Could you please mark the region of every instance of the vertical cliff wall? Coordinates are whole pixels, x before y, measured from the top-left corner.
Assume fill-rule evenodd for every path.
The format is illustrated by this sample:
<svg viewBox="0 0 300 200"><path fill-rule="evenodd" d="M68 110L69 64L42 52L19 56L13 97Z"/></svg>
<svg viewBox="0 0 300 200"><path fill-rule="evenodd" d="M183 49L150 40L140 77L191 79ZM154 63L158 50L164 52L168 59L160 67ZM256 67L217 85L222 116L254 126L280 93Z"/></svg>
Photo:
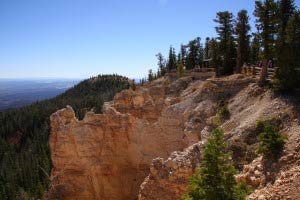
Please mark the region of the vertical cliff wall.
<svg viewBox="0 0 300 200"><path fill-rule="evenodd" d="M160 157L167 158L171 152L187 147L187 141L184 136L184 128L182 110L171 105L175 98L168 94L170 86L163 80L138 89L138 91L126 90L116 95L114 101L104 104L104 114L87 113L83 120L79 121L75 116L74 112L70 106L66 108L58 111L51 116L51 126L50 145L53 164L51 187L45 197L47 199L70 199L74 200L78 199L128 200L137 198L139 187L149 172L149 167L152 160L158 156ZM180 83L176 92L179 92L187 86L191 79L189 78Z"/></svg>

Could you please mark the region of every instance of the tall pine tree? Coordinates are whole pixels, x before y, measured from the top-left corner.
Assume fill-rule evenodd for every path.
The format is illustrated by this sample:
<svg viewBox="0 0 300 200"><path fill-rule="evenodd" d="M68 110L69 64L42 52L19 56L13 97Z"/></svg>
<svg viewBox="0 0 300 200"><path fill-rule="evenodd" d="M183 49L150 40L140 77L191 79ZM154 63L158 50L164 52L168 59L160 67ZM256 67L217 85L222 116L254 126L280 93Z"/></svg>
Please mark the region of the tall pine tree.
<svg viewBox="0 0 300 200"><path fill-rule="evenodd" d="M155 79L154 76L152 69L150 69L148 73L148 81L150 82L154 80Z"/></svg>
<svg viewBox="0 0 300 200"><path fill-rule="evenodd" d="M257 64L259 62L260 58L260 41L259 34L255 33L253 33L252 36L252 40L250 46L250 60L251 64Z"/></svg>
<svg viewBox="0 0 300 200"><path fill-rule="evenodd" d="M295 37L295 44L291 41L292 35L292 31L297 31L297 14L293 15L295 11L295 6L293 0L281 0L279 3L279 17L278 22L279 26L278 31L277 49L276 49L278 61L278 68L276 69L274 85L275 89L282 91L286 90L290 90L294 87L297 82L297 71L295 71L295 65L298 61L295 61L294 52L295 48L293 47L297 46L297 40Z"/></svg>
<svg viewBox="0 0 300 200"><path fill-rule="evenodd" d="M160 53L159 52L156 56L158 60L158 66L160 73L161 76L164 76L166 71L166 62L162 54Z"/></svg>
<svg viewBox="0 0 300 200"><path fill-rule="evenodd" d="M184 66L186 66L186 58L187 54L186 47L185 45L181 44L180 53L182 61Z"/></svg>
<svg viewBox="0 0 300 200"><path fill-rule="evenodd" d="M220 68L219 70L220 63L219 52L218 43L216 39L214 38L212 38L209 43L209 50L210 48L209 54L209 58L211 58L211 62L210 63L213 68L215 68L216 74L216 76L219 76L220 74Z"/></svg>
<svg viewBox="0 0 300 200"><path fill-rule="evenodd" d="M273 1L275 0L266 0L264 1L255 1L255 9L254 14L256 18L256 26L260 36L262 42L263 52L263 59L268 60L272 60L274 57L274 52L275 40L277 25L277 4Z"/></svg>
<svg viewBox="0 0 300 200"><path fill-rule="evenodd" d="M201 65L203 60L203 49L201 44L201 40L200 37L198 37L195 39L190 41L188 45L189 49L186 60L186 68L188 69L192 69L196 67Z"/></svg>
<svg viewBox="0 0 300 200"><path fill-rule="evenodd" d="M176 57L175 50L171 45L169 52L169 57L167 67L168 70L171 70L176 69Z"/></svg>
<svg viewBox="0 0 300 200"><path fill-rule="evenodd" d="M278 11L279 15L278 25L279 23L278 32L279 50L280 49L280 45L284 45L286 37L286 28L290 18L294 13L295 11L295 5L294 0L280 0L279 3L279 9Z"/></svg>
<svg viewBox="0 0 300 200"><path fill-rule="evenodd" d="M249 45L250 39L249 30L250 32L249 18L248 14L246 10L241 10L238 14L236 26L236 32L238 45L237 52L236 71L237 73L241 73L241 70L244 63L249 61Z"/></svg>
<svg viewBox="0 0 300 200"><path fill-rule="evenodd" d="M235 65L235 57L234 40L233 35L234 31L233 26L234 19L233 18L233 14L227 11L223 11L225 12L218 12L216 17L217 18L213 21L219 24L215 28L218 35L217 39L219 40L219 49L220 55L222 59L222 74L224 75L228 75L233 73L233 69Z"/></svg>
<svg viewBox="0 0 300 200"><path fill-rule="evenodd" d="M299 52L300 46L300 11L296 11L290 19L287 25L286 30L286 37L285 44L283 47L284 50L280 56L280 59L278 59L278 67L276 71L274 83L275 89L282 91L289 91L300 87L300 50Z"/></svg>
<svg viewBox="0 0 300 200"><path fill-rule="evenodd" d="M204 54L204 59L209 59L209 49L210 51L209 47L210 39L208 36L205 41Z"/></svg>

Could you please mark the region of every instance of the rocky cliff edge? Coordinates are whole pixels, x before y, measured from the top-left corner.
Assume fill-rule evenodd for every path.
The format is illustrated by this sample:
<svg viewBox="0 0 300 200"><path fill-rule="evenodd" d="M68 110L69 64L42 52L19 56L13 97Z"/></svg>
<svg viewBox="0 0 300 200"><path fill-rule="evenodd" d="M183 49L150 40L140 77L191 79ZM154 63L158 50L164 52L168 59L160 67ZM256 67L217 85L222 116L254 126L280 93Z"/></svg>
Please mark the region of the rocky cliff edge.
<svg viewBox="0 0 300 200"><path fill-rule="evenodd" d="M258 87L251 78L247 78L241 75L235 75L224 78L204 80L189 76L173 81L167 78L161 78L142 87L138 87L136 91L126 90L116 95L113 101L104 104L104 114L87 113L83 120L77 120L71 106L58 111L51 116L51 127L50 144L53 167L51 175L51 186L44 198L49 199L73 199L130 200L136 199L143 200L179 200L186 190L189 178L201 164L201 150L205 144L209 131L218 126L224 129L226 138L230 144L233 154L234 163L241 173L237 176L237 180L245 180L256 190L248 199L276 199L267 195L268 191L278 191L279 185L285 184L285 177L298 173L298 169L299 127L298 117L292 99L277 97L269 90ZM255 152L257 145L255 128L257 119L272 120L277 119L281 125L281 130L286 133L288 138L284 152L279 163L275 163L277 170L272 170L275 166L267 166L259 160L259 156ZM219 122L217 114L221 100L226 101L231 115L230 119ZM300 180L295 178L288 184L293 184L295 189ZM300 198L292 191L288 198Z"/></svg>

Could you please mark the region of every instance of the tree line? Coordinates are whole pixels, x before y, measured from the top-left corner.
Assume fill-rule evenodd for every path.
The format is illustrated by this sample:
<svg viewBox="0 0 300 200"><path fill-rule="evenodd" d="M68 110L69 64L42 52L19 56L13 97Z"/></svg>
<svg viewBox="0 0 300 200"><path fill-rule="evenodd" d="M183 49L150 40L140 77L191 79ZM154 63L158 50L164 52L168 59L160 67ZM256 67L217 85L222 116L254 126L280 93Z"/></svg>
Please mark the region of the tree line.
<svg viewBox="0 0 300 200"><path fill-rule="evenodd" d="M214 67L218 76L226 75L230 75L234 73L241 73L243 64L249 64L256 65L259 63L266 65L273 63L271 66L276 68L273 83L274 90L283 91L289 91L300 87L300 24L300 10L296 8L294 0L267 0L261 1L255 1L255 9L253 13L255 20L255 30L251 30L249 22L250 17L246 9L238 12L236 18L232 12L226 11L217 12L215 20L213 20L216 24L215 30L218 37L206 37L203 45L199 36L186 44L182 44L178 53L176 53L175 48L171 46L169 52L167 59L160 53L156 55L158 62L158 69L156 73L149 69L148 77L142 80L142 82L151 81L162 76L169 71L176 70L180 71L182 67L187 70L207 66Z"/></svg>

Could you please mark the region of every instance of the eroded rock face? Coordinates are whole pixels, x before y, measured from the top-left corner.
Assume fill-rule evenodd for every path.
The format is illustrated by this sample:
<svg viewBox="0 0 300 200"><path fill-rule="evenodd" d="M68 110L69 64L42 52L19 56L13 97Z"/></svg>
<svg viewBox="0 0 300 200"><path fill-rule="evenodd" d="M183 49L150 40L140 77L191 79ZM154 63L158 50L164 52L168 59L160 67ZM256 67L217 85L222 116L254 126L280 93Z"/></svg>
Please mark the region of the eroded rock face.
<svg viewBox="0 0 300 200"><path fill-rule="evenodd" d="M142 163L134 163L138 166L133 165L131 159L124 159L129 153L127 150L129 145L128 134L132 129L136 119L130 115L117 113L113 114L97 115L91 113L86 116L83 121L78 121L75 117L73 110L69 107L58 112L51 116L51 126L52 130L50 140L50 146L52 154L53 169L51 174L52 180L52 186L46 197L50 199L120 199L118 193L114 191L117 188L123 189L125 184L129 184L137 187L139 183L135 178L136 173L138 173L138 167L143 168ZM122 191L122 195L128 199L132 191L132 187L126 191ZM133 176L122 176L125 173ZM116 180L122 178L123 182Z"/></svg>
<svg viewBox="0 0 300 200"><path fill-rule="evenodd" d="M200 142L193 145L186 149L182 152L177 151L172 153L170 157L165 160L161 158L157 158L153 160L150 169L150 174L146 178L140 189L139 200L168 200L181 199L181 196L186 192L186 188L188 184L188 178L194 173L196 169L200 167L201 159L201 151L204 145Z"/></svg>
<svg viewBox="0 0 300 200"><path fill-rule="evenodd" d="M136 91L126 90L116 95L114 101L104 104L104 114L95 114L91 112L87 113L83 120L79 121L75 116L74 112L70 106L57 112L51 116L51 127L50 144L53 167L51 175L51 187L45 197L47 199L84 200L85 199L123 200L137 199L139 187L149 172L149 167L153 158L159 157L166 158L175 150L183 150L187 145L187 140L184 134L183 109L172 106L170 101L165 94L167 89L162 82L157 81L156 83L151 83L148 87L140 88ZM188 86L183 86L179 83L177 92Z"/></svg>
<svg viewBox="0 0 300 200"><path fill-rule="evenodd" d="M167 159L162 159L158 158L153 161L150 172L140 188L139 200L180 200L183 194L185 194L189 178L201 164L201 149L209 135L212 123L210 119L215 118L217 97L226 97L228 101L228 108L231 114L231 118L219 126L225 131L225 138L230 145L233 142L238 142L248 147L240 152L235 152L232 154L240 154L245 160L239 161L241 163L245 163L244 170L236 177L237 181L244 181L257 190L247 199L299 199L299 166L299 147L300 140L298 140L300 128L298 121L290 123L293 119L293 107L284 99L274 97L271 91L259 87L254 83L250 83L242 77L237 75L205 82L196 90L192 84L181 94L186 100L177 105L185 104L189 101L194 103L189 104L191 109L186 109L184 114L185 120L185 130L189 136L199 133L201 141L182 152L177 152L173 154ZM288 138L283 155L277 163L263 162L262 157L256 154L252 149L258 142L255 134L256 124L259 119L269 120L275 117L283 123L282 132L288 133ZM246 159L249 153L254 153L253 158L253 162L249 163ZM197 149L192 148L196 145L198 145ZM291 167L293 168L287 171Z"/></svg>
<svg viewBox="0 0 300 200"><path fill-rule="evenodd" d="M90 199L113 200L179 200L186 191L189 178L201 164L201 152L212 128L214 127L213 120L216 116L220 98L225 98L228 102L228 108L231 114L231 118L220 125L225 132L225 138L230 143L238 141L249 146L257 144L255 129L257 120L269 118L276 116L283 120L292 119L289 115L292 109L285 100L275 98L270 91L259 87L252 80L239 75L234 75L229 77L204 81L189 77L185 77L174 82L164 79L157 80L143 87L139 87L136 91L126 90L116 95L113 101L104 104L104 114L87 113L82 122L77 119L71 107L66 108L55 113L51 116L51 126L50 145L53 164L51 188L44 197L48 199L80 200ZM286 145L284 155L280 158L277 171L271 172L263 166L261 157L256 156L244 166L244 171L238 176L236 180L245 180L257 190L249 199L254 199L267 197L268 191L273 189L272 185L265 190L267 184L271 184L271 180L275 181L274 188L280 193L279 185L284 188L289 179L282 178L283 181L276 182L280 173L287 172L288 176L283 177L296 177L289 183L296 189L299 169L295 163L294 170L290 171L282 166L290 165L299 161L300 141L297 140L300 129L298 120L293 126L286 126L286 131L289 139ZM245 160L239 160L244 165ZM244 155L237 155L242 159ZM290 197L297 197L296 193ZM265 176L269 172L270 176ZM289 175L293 173L297 175Z"/></svg>
<svg viewBox="0 0 300 200"><path fill-rule="evenodd" d="M251 188L255 189L264 187L266 183L266 177L264 173L263 157L261 156L252 161L252 163L248 165L245 165L243 171L238 175L236 177L237 182L242 182L247 183L247 185L251 186Z"/></svg>

